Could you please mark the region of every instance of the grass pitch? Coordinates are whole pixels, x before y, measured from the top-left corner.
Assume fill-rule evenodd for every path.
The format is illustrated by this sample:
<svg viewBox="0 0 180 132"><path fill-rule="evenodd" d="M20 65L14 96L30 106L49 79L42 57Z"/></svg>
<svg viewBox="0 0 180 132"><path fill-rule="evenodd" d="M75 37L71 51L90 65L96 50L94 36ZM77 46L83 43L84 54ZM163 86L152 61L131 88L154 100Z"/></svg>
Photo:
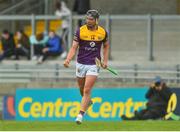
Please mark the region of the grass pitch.
<svg viewBox="0 0 180 132"><path fill-rule="evenodd" d="M111 130L118 131L139 131L137 130L146 131L155 131L153 130L160 131L180 131L180 121L129 121L109 122L96 122L84 121L83 124L79 125L78 125L74 122L65 122L61 121L57 122L29 122L11 121L0 121L0 131L8 130L11 131L15 130L18 131L39 131L37 130L46 131L71 131L94 131L92 130L99 131L113 131Z"/></svg>

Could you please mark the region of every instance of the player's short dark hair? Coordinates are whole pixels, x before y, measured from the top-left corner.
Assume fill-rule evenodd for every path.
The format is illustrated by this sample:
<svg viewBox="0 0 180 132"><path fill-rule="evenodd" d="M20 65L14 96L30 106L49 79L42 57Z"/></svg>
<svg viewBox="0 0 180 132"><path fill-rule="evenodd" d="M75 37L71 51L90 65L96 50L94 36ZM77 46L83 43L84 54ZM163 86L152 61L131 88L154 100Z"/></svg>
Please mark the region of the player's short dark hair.
<svg viewBox="0 0 180 132"><path fill-rule="evenodd" d="M99 17L100 16L98 11L96 10L88 10L86 14L86 16L89 16L95 18L93 19L98 19Z"/></svg>

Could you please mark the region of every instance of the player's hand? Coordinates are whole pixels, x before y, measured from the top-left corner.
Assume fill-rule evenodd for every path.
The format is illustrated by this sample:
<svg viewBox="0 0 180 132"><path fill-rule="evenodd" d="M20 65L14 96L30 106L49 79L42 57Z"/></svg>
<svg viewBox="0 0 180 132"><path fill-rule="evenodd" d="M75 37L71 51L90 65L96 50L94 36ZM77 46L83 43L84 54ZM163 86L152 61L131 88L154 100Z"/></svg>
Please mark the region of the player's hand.
<svg viewBox="0 0 180 132"><path fill-rule="evenodd" d="M102 64L102 68L105 69L107 68L107 63L103 62Z"/></svg>
<svg viewBox="0 0 180 132"><path fill-rule="evenodd" d="M63 64L64 66L64 67L68 68L69 66L70 60L66 59Z"/></svg>

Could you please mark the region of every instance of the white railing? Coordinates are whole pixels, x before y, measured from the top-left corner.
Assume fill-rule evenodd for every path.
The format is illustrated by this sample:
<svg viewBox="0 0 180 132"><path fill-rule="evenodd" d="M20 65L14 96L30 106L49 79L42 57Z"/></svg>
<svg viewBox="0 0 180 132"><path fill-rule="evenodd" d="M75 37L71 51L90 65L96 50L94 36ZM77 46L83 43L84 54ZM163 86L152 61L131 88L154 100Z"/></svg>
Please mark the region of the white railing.
<svg viewBox="0 0 180 132"><path fill-rule="evenodd" d="M34 64L28 65L29 64L23 65L18 63L13 65L6 64L0 65L0 82L31 82L39 80L50 80L54 81L64 79L74 79L75 77L75 67L73 64L70 69L69 67L68 69L63 67L60 63L52 64L48 64L38 65ZM180 65L178 65L170 67L163 67L163 69L161 69L157 67L146 67L145 66L140 68L138 65L116 66L118 65L114 66L112 65L117 71L119 73L118 77L111 74L107 71L102 69L99 78L102 79L115 79L119 80L123 79L135 82L139 80L146 82L148 81L152 81L152 79L156 76L160 76L165 80L169 82L178 83L180 83Z"/></svg>

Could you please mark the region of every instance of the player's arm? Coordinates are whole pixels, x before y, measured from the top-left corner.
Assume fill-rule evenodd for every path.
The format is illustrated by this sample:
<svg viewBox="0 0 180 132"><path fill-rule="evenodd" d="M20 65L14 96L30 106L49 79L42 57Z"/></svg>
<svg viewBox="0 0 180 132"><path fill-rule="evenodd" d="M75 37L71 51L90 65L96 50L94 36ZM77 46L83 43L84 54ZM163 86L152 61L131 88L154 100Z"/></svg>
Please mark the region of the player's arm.
<svg viewBox="0 0 180 132"><path fill-rule="evenodd" d="M105 31L105 37L103 41L103 59L102 68L106 69L108 64L109 48L108 35L107 31Z"/></svg>
<svg viewBox="0 0 180 132"><path fill-rule="evenodd" d="M74 57L78 47L79 43L80 42L74 41L73 40L72 47L70 49L66 59L64 62L64 66L67 67L69 67L69 64L70 62L73 58Z"/></svg>
<svg viewBox="0 0 180 132"><path fill-rule="evenodd" d="M109 44L107 40L104 44L103 49L104 63L106 63L106 65L108 61L109 49Z"/></svg>
<svg viewBox="0 0 180 132"><path fill-rule="evenodd" d="M108 63L109 49L109 43L110 42L106 41L103 46L103 63L102 67L105 68L107 68Z"/></svg>

